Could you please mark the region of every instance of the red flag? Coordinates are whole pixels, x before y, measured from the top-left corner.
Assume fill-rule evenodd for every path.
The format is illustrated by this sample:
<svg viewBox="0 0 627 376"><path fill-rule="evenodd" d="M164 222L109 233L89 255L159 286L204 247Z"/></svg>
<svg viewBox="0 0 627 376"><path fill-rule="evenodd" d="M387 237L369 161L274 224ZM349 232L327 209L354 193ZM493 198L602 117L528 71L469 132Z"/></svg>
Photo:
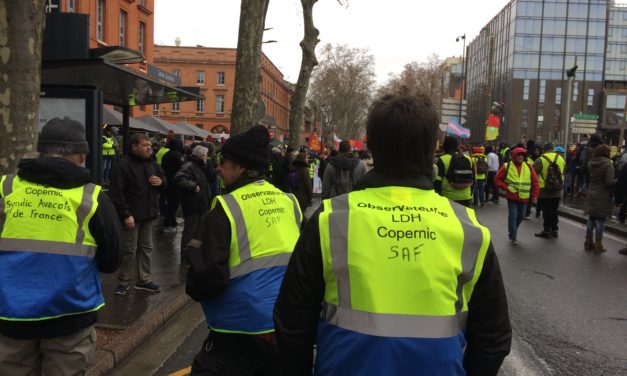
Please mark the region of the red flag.
<svg viewBox="0 0 627 376"><path fill-rule="evenodd" d="M320 142L317 138L314 133L311 133L309 143L309 148L312 150L316 152L320 152L322 148L322 146Z"/></svg>

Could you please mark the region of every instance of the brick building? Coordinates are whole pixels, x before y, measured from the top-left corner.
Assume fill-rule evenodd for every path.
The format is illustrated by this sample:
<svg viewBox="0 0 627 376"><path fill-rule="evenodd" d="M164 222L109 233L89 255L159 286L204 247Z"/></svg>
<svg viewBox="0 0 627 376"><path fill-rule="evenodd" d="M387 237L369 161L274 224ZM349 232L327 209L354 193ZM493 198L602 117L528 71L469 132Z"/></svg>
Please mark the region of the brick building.
<svg viewBox="0 0 627 376"><path fill-rule="evenodd" d="M110 46L121 46L142 52L148 64L153 62L154 18L154 0L60 0L61 12L90 14L90 48ZM145 65L140 64L137 68L145 71Z"/></svg>
<svg viewBox="0 0 627 376"><path fill-rule="evenodd" d="M171 72L179 76L183 87L198 87L201 95L205 97L203 101L154 105L152 114L170 122L184 121L214 133L229 132L230 128L230 116L233 98L235 78L236 48L219 48L176 46L156 46L154 48L154 63L164 71ZM289 104L291 93L288 86L284 83L283 75L277 67L263 53L261 64L262 69L261 98L265 106L265 116L261 119L261 123L272 128L279 139L287 135L288 131Z"/></svg>

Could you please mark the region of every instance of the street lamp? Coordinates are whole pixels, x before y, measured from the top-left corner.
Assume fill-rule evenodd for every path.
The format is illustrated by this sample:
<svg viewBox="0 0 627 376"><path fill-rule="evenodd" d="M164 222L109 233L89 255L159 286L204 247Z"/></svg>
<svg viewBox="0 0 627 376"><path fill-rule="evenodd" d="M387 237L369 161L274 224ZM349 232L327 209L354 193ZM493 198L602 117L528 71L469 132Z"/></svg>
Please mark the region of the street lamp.
<svg viewBox="0 0 627 376"><path fill-rule="evenodd" d="M457 43L461 39L463 40L462 61L462 70L460 86L460 95L459 118L459 124L461 127L462 123L463 105L464 92L465 82L465 50L466 34L464 33L463 35L459 36L455 39Z"/></svg>
<svg viewBox="0 0 627 376"><path fill-rule="evenodd" d="M572 100L573 84L575 79L575 75L578 65L575 66L567 70L566 71L567 78L566 95L566 102L564 105L564 112L562 115L563 146L566 150L568 147L569 131L569 127L571 115L571 104Z"/></svg>

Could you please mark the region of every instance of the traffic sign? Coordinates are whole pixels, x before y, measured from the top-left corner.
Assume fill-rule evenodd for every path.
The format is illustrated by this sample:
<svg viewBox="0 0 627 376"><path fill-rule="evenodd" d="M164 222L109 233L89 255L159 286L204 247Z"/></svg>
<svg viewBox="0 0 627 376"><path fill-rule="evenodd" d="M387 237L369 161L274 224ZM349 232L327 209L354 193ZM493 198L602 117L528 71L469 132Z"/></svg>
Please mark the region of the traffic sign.
<svg viewBox="0 0 627 376"><path fill-rule="evenodd" d="M455 104L444 104L443 102L442 107L443 112L445 110L457 111L457 113L459 113L460 107L459 103ZM462 111L466 111L467 107L468 106L462 105L461 107Z"/></svg>
<svg viewBox="0 0 627 376"><path fill-rule="evenodd" d="M572 133L577 134L592 134L596 133L596 128L587 128L573 127L572 129Z"/></svg>
<svg viewBox="0 0 627 376"><path fill-rule="evenodd" d="M581 114L575 114L573 115L575 119L580 120L598 120L599 118L599 116L595 114L583 114L579 113Z"/></svg>
<svg viewBox="0 0 627 376"><path fill-rule="evenodd" d="M458 107L460 103L460 100L458 99L442 99L442 104L456 104ZM467 104L467 100L461 100L462 104L462 105L466 106Z"/></svg>

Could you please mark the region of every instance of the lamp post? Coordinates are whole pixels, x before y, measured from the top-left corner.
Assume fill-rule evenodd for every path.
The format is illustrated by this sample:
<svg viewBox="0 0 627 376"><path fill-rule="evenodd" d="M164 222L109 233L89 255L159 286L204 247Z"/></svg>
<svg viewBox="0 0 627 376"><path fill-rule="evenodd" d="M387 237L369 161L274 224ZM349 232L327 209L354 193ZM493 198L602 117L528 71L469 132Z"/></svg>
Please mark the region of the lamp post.
<svg viewBox="0 0 627 376"><path fill-rule="evenodd" d="M566 99L564 106L564 111L561 118L562 122L563 142L563 146L566 150L568 147L569 131L569 127L571 115L571 108L573 89L573 85L575 78L575 74L578 67L576 64L575 66L567 70L566 69L567 81L566 91L565 95Z"/></svg>
<svg viewBox="0 0 627 376"><path fill-rule="evenodd" d="M460 85L460 94L459 117L459 125L462 126L463 103L464 94L465 80L465 49L466 33L456 38L457 43L461 39L463 40L462 61L462 71Z"/></svg>

